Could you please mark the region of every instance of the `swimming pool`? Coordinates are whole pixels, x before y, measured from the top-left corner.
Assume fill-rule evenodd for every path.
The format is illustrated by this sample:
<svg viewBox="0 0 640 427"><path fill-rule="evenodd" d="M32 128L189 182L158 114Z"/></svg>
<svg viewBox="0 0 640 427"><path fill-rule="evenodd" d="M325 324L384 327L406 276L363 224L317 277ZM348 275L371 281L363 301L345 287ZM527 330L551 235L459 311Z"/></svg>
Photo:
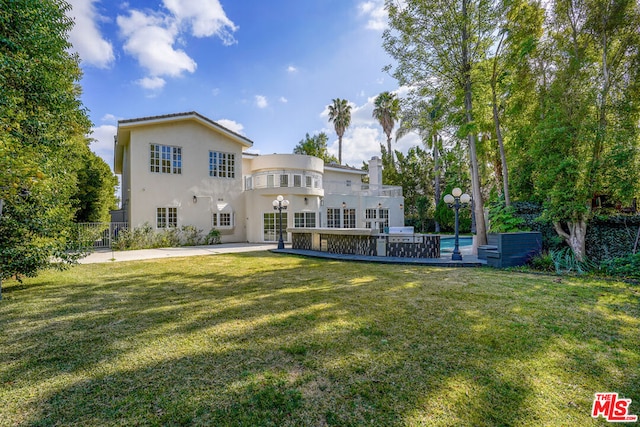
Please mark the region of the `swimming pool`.
<svg viewBox="0 0 640 427"><path fill-rule="evenodd" d="M452 251L455 245L455 237L451 236L452 237L441 237L440 243L440 247L441 251L447 252L448 251ZM473 238L468 236L459 236L459 247L468 246L472 246Z"/></svg>

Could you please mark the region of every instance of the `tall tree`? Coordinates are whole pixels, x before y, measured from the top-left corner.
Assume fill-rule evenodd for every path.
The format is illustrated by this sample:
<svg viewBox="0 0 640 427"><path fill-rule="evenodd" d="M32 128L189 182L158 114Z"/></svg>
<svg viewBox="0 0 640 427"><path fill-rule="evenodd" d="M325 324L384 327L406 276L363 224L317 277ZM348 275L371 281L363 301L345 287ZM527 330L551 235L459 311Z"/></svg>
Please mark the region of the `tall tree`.
<svg viewBox="0 0 640 427"><path fill-rule="evenodd" d="M74 220L77 222L111 222L110 211L117 208L117 199L115 195L115 189L118 183L117 177L112 172L110 168L103 159L87 148L86 146L81 158L81 165L77 173L77 182L76 193L73 197L76 209Z"/></svg>
<svg viewBox="0 0 640 427"><path fill-rule="evenodd" d="M338 159L329 153L327 147L328 137L326 133L322 132L317 135L311 136L307 133L304 139L300 141L293 150L294 154L301 154L313 156L320 158L327 164L332 163L337 163Z"/></svg>
<svg viewBox="0 0 640 427"><path fill-rule="evenodd" d="M429 101L425 101L423 97L411 97L406 100L402 114L402 118L398 129L396 133L396 139L400 139L408 133L412 131L416 131L420 137L424 146L432 152L433 159L434 179L434 206L437 206L441 197L441 189L440 154L442 150L442 139L441 132L444 125L443 108L443 102L439 95L435 95ZM435 222L435 232L440 232L440 225L438 221Z"/></svg>
<svg viewBox="0 0 640 427"><path fill-rule="evenodd" d="M333 104L329 106L329 122L333 122L335 131L338 136L339 144L338 163L342 165L342 139L345 132L351 123L351 107L345 99L336 98L332 100Z"/></svg>
<svg viewBox="0 0 640 427"><path fill-rule="evenodd" d="M607 194L627 203L638 191L638 160L640 108L640 31L640 10L635 0L556 0L552 5L547 35L548 65L539 89L540 102L535 115L540 118L529 146L534 165L535 180L534 187L539 197L545 201L545 216L552 221L557 232L571 248L577 259L584 259L586 253L585 242L587 227L592 214L591 206L594 195Z"/></svg>
<svg viewBox="0 0 640 427"><path fill-rule="evenodd" d="M388 11L390 27L383 35L385 49L398 62L393 74L401 84L414 88L418 92L428 91L436 85L457 94L463 111L464 123L461 129L467 139L471 170L473 195L477 237L474 241L474 247L486 244L486 230L476 145L476 133L473 104L473 70L486 58L495 34L493 0L407 0L401 3L391 0L386 0L385 5Z"/></svg>
<svg viewBox="0 0 640 427"><path fill-rule="evenodd" d="M0 197L3 207L0 219L0 280L13 276L34 275L41 269L54 265L63 265L77 259L81 254L71 251L71 230L74 213L72 198L76 188L76 174L80 164L79 159L87 144L86 138L91 124L81 103L78 82L81 76L78 57L69 53L68 33L73 23L67 16L71 6L63 0L1 0L0 5Z"/></svg>
<svg viewBox="0 0 640 427"><path fill-rule="evenodd" d="M381 93L375 98L372 116L380 123L387 138L387 153L391 156L391 160L393 160L393 152L391 146L392 139L391 135L396 122L400 117L400 102L396 95L396 94L386 91Z"/></svg>

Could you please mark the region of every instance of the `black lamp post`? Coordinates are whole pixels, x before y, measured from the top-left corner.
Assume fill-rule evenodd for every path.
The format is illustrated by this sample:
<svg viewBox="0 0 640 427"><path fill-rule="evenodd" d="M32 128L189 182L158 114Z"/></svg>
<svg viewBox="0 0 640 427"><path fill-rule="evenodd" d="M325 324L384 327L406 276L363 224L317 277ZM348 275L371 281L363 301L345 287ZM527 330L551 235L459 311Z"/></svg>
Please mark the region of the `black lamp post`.
<svg viewBox="0 0 640 427"><path fill-rule="evenodd" d="M279 227L280 231L279 234L278 249L284 249L283 231L282 226L282 210L286 210L288 205L289 205L289 201L285 199L282 195L278 195L276 199L272 202L274 209L279 211Z"/></svg>
<svg viewBox="0 0 640 427"><path fill-rule="evenodd" d="M445 195L444 200L447 205L455 210L455 245L454 249L451 260L462 260L462 256L459 249L459 211L460 207L466 206L471 199L469 195L465 193L463 194L461 189L456 187L452 190L452 194Z"/></svg>

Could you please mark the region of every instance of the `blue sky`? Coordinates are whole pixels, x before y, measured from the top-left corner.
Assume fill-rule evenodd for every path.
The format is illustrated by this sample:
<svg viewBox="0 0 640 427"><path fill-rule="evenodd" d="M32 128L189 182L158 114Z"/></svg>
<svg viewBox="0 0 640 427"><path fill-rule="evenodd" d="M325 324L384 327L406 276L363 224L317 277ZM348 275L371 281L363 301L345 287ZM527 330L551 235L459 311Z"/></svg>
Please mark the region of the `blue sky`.
<svg viewBox="0 0 640 427"><path fill-rule="evenodd" d="M327 117L327 107L333 98L345 98L352 104L352 124L343 137L343 162L358 167L372 156L380 153L379 145L387 140L378 123L371 117L373 99L382 91L402 92L393 78L381 69L392 61L382 47L382 33L387 23L382 0L168 0L144 1L70 0L75 26L69 38L80 58L84 74L81 84L83 91L82 100L94 124L92 149L112 166L113 144L117 120L190 111L196 111L255 141L251 151L263 154L292 152L296 144L308 133L312 135L324 131L329 135L329 151L337 155L337 137ZM405 137L396 146L403 151L419 143L415 137Z"/></svg>

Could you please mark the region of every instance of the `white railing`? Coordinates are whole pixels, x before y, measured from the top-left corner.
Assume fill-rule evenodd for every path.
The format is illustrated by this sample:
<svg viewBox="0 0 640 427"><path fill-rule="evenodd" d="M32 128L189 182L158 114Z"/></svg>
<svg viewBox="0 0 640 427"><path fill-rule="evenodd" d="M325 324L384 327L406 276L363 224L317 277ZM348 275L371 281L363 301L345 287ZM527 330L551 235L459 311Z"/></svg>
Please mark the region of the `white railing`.
<svg viewBox="0 0 640 427"><path fill-rule="evenodd" d="M326 194L333 194L356 195L369 196L392 197L401 197L403 194L401 186L377 185L366 184L346 181L325 181L323 185Z"/></svg>
<svg viewBox="0 0 640 427"><path fill-rule="evenodd" d="M128 222L120 222L102 223L96 222L94 223L76 223L78 241L88 246L92 246L96 248L111 248L120 231L128 229Z"/></svg>

